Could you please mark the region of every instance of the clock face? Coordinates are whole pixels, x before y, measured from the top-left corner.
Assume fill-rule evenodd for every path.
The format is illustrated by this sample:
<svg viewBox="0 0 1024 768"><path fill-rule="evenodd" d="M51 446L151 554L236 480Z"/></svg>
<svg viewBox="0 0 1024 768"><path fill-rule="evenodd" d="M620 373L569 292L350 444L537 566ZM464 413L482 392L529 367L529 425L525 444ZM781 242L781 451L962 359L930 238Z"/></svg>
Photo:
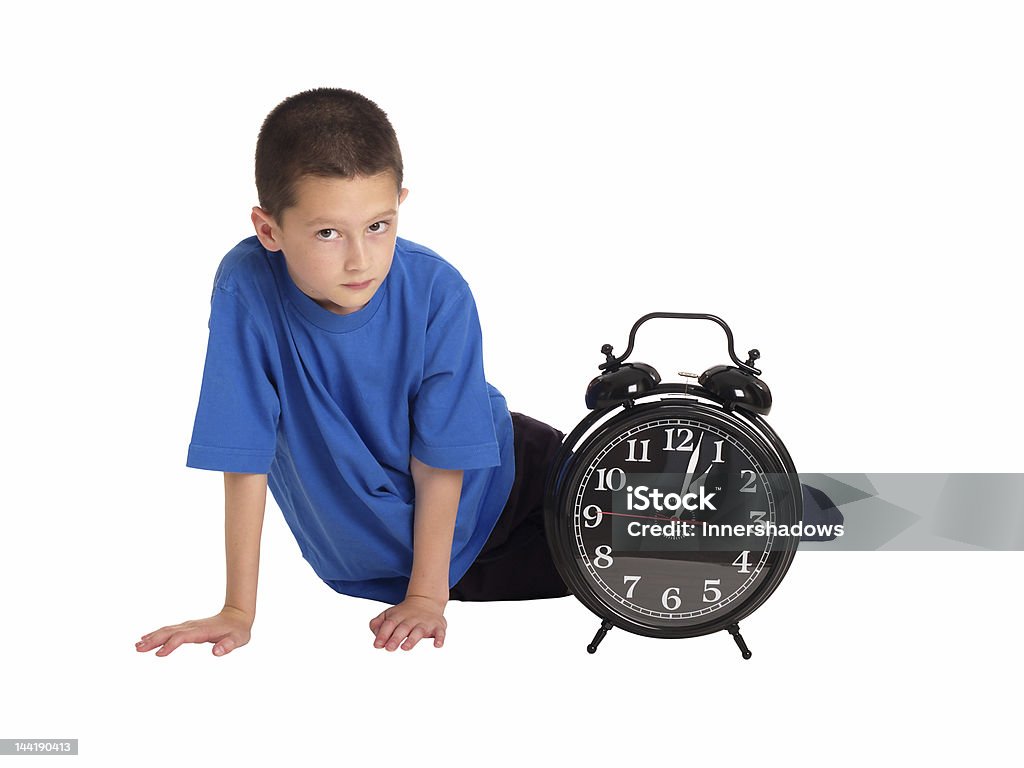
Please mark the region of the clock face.
<svg viewBox="0 0 1024 768"><path fill-rule="evenodd" d="M723 627L733 617L750 612L775 587L788 566L798 539L787 532L798 520L789 498L789 478L778 469L762 441L745 434L726 419L709 419L677 409L654 409L647 415L620 420L621 426L609 428L584 448L567 484L561 540L578 582L585 584L589 603L598 602L602 611L648 627L686 635Z"/></svg>

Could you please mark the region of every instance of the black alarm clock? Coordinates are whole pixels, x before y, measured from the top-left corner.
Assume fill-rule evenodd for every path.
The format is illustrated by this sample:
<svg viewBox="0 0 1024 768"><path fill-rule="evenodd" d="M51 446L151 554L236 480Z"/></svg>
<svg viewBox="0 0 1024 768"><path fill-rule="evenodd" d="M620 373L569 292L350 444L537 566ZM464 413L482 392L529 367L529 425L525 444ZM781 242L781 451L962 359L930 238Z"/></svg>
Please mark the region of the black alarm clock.
<svg viewBox="0 0 1024 768"><path fill-rule="evenodd" d="M762 417L770 411L772 395L753 364L761 354L754 348L743 363L734 354L732 331L721 318L707 314L655 312L641 317L631 329L626 353L614 358L611 345L602 346L601 374L590 382L585 397L590 412L564 440L547 476L545 495L545 526L554 561L563 580L581 602L601 619L601 627L587 648L592 654L612 627L655 638L686 638L727 629L747 660L752 655L739 632L739 622L759 607L777 588L791 564L799 542L803 508L799 477L785 446ZM640 362L627 363L639 325L653 318L708 319L724 328L733 365L718 365L697 376L680 372L683 382L663 383L654 367Z"/></svg>

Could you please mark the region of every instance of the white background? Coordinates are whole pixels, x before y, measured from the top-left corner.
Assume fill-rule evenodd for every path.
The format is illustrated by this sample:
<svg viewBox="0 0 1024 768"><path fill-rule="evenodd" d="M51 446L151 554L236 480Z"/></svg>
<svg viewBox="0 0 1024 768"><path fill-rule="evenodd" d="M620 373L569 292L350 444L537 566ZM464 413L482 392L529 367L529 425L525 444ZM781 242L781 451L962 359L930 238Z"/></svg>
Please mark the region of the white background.
<svg viewBox="0 0 1024 768"><path fill-rule="evenodd" d="M388 111L402 143L409 192L398 233L435 249L468 278L481 311L488 378L516 409L569 430L584 414L583 394L607 342L624 352L629 326L647 311L711 312L731 324L740 354L755 346L776 403L770 418L803 472L1020 472L1020 257L1022 253L1024 15L1013 2L845 3L306 3L40 4L6 13L0 59L3 82L3 291L5 483L0 563L0 738L80 738L80 765L203 765L260 758L309 764L520 765L558 757L560 765L701 762L853 765L929 757L935 764L1018 760L1020 553L805 553L775 595L742 625L754 658L743 662L727 634L664 642L613 630L595 656L584 651L599 621L574 599L448 606L448 642L392 653L374 649L367 622L385 606L331 592L304 562L273 501L266 512L258 614L251 644L217 659L209 646L184 646L165 659L133 650L141 633L219 610L224 589L222 477L183 466L201 381L212 278L222 254L251 232L252 156L262 117L287 95L323 84L360 90ZM714 324L660 320L643 326L634 355L666 376L727 362L723 334Z"/></svg>

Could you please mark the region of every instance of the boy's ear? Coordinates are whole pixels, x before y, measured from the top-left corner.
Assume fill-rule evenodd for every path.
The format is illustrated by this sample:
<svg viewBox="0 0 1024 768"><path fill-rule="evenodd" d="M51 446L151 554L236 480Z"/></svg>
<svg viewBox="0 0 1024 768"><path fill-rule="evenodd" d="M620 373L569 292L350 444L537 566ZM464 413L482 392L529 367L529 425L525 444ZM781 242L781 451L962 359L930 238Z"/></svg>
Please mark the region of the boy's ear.
<svg viewBox="0 0 1024 768"><path fill-rule="evenodd" d="M405 200L408 194L409 190L403 187L400 191L398 202L399 202L399 206Z"/></svg>
<svg viewBox="0 0 1024 768"><path fill-rule="evenodd" d="M251 218L258 238L262 245L268 250L273 251L277 251L281 250L281 246L277 239L278 225L272 216L259 206L253 206L251 214Z"/></svg>

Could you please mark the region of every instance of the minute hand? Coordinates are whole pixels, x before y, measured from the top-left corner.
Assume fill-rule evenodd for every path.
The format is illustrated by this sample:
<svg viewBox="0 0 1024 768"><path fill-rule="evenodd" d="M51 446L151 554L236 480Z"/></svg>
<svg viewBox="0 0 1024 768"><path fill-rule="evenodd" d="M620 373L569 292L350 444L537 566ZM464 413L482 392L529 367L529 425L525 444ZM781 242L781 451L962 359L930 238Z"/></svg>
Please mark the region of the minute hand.
<svg viewBox="0 0 1024 768"><path fill-rule="evenodd" d="M693 450L688 465L681 493L684 496L692 491L692 486L699 481L702 486L711 468L710 463L704 472L697 476L696 471L699 462L700 452L700 448L703 438L703 432ZM683 511L683 507L681 507L671 516L677 519L681 518Z"/></svg>

